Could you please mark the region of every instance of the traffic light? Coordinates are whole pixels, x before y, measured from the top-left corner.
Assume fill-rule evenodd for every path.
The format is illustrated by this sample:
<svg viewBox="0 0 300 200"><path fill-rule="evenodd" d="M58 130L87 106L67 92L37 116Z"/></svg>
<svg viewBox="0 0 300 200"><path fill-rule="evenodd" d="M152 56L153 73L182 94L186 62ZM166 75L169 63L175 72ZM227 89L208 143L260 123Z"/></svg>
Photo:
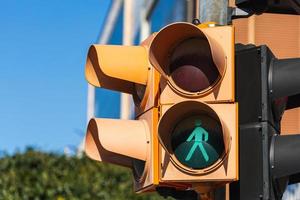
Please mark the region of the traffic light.
<svg viewBox="0 0 300 200"><path fill-rule="evenodd" d="M218 187L230 182L238 180L238 105L235 98L234 39L234 31L232 26L217 26L213 24L202 24L198 26L188 23L174 23L153 34L139 46L125 46L93 45L89 50L86 68L86 79L94 86L132 94L135 104L135 120L97 119L91 119L87 129L85 150L88 156L98 161L107 162L131 168L134 176L135 188L137 192L153 191L157 188L175 188L181 190L194 190L200 193L208 193Z"/></svg>
<svg viewBox="0 0 300 200"><path fill-rule="evenodd" d="M95 86L126 93L132 94L136 107L136 120L104 119L99 118L91 119L88 126L86 136L85 151L89 157L95 160L120 165L132 169L134 177L134 186L136 192L150 191L155 189L155 187L158 183L158 141L155 127L157 126L158 118L158 113L156 97L158 90L156 81L158 74L150 65L148 59L148 46L153 36L151 36L139 46L92 45L89 50L86 65L86 78L88 82Z"/></svg>
<svg viewBox="0 0 300 200"><path fill-rule="evenodd" d="M238 134L237 130L238 120L237 112L238 107L235 101L234 58L234 45L233 28L229 26L217 26L210 24L197 26L186 23L176 23L167 26L158 32L152 42L149 50L150 62L161 74L159 103L160 107L160 118L158 126L158 135L161 147L161 181L165 183L179 182L202 193L208 192L221 185L238 179Z"/></svg>
<svg viewBox="0 0 300 200"><path fill-rule="evenodd" d="M300 1L298 0L235 0L235 3L237 7L251 14L274 13L283 14L290 14L299 15L300 13Z"/></svg>
<svg viewBox="0 0 300 200"><path fill-rule="evenodd" d="M290 108L299 106L299 102L293 102L300 93L300 81L299 77L300 73L300 59L277 59L267 46L244 45L238 44L236 47L235 63L236 67L236 99L239 103L239 148L240 158L239 156L240 177L239 181L231 184L230 200L241 199L245 200L262 199L281 199L286 187L288 183L293 183L300 182L299 176L300 172L299 151L300 153L300 135L281 135L280 126L281 118L286 108Z"/></svg>

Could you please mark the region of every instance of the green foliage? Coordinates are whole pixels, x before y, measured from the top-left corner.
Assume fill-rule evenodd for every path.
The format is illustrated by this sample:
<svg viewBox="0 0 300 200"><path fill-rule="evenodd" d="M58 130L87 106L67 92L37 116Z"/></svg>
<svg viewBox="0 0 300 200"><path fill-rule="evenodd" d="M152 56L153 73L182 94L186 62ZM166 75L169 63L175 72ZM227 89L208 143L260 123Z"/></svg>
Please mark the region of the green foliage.
<svg viewBox="0 0 300 200"><path fill-rule="evenodd" d="M56 200L94 200L98 199L117 200L155 200L163 198L156 194L136 194L133 192L132 179L132 175L130 170L119 167L93 161L86 157L81 158L73 157L68 157L61 155L50 153L44 153L29 149L23 153L17 153L12 156L5 155L0 160L0 199L9 200L43 200L47 199Z"/></svg>

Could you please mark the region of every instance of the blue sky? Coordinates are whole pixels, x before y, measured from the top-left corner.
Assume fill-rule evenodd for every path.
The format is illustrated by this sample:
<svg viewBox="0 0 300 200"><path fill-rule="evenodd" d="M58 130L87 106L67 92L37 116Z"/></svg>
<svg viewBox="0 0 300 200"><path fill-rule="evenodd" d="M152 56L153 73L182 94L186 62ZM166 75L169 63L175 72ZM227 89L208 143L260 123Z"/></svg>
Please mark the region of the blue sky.
<svg viewBox="0 0 300 200"><path fill-rule="evenodd" d="M110 0L28 0L24 1L18 0L11 0L7 1L1 0L0 5L0 149L11 153L17 150L22 150L27 146L34 146L40 149L62 152L65 146L77 146L83 138L86 125L86 104L87 84L84 77L84 66L89 45L97 41Z"/></svg>

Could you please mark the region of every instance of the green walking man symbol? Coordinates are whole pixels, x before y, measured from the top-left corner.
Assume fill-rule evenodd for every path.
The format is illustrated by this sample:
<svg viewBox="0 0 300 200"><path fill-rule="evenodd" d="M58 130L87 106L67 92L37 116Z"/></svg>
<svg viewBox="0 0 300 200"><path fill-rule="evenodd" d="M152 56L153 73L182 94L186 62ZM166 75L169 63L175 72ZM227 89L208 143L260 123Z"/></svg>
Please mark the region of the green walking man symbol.
<svg viewBox="0 0 300 200"><path fill-rule="evenodd" d="M189 142L193 140L194 142L194 143L188 154L185 159L185 161L189 161L191 158L197 147L199 147L202 154L206 162L209 160L209 157L202 143L204 140L204 142L208 141L208 133L205 129L201 127L201 123L202 124L200 120L196 120L195 123L195 128L186 141Z"/></svg>

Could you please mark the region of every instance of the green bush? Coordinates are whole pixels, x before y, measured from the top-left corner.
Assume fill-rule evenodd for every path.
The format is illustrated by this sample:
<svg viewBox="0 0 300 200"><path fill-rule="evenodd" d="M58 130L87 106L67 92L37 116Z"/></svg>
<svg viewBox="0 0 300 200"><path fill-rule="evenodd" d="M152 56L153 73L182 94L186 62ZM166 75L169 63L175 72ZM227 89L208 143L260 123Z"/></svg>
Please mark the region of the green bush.
<svg viewBox="0 0 300 200"><path fill-rule="evenodd" d="M110 200L155 200L163 198L156 194L136 194L133 192L132 179L132 175L130 170L116 166L95 162L84 156L83 158L72 157L51 153L43 153L32 149L28 149L23 153L17 153L13 156L3 155L0 160L0 200L43 200L47 199L56 200L95 200L99 199Z"/></svg>

